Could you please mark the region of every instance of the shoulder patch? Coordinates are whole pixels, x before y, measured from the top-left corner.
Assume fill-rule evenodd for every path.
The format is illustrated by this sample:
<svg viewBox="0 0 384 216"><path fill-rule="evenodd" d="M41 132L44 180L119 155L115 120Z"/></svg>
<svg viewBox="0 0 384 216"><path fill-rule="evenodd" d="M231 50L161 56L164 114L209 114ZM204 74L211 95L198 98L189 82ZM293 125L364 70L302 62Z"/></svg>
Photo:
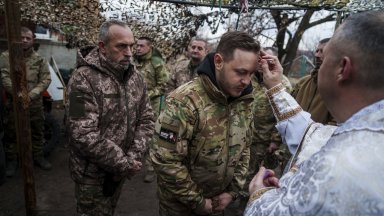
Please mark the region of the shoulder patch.
<svg viewBox="0 0 384 216"><path fill-rule="evenodd" d="M168 129L162 127L160 130L159 134L159 138L168 142L171 143L175 144L177 140L177 133Z"/></svg>

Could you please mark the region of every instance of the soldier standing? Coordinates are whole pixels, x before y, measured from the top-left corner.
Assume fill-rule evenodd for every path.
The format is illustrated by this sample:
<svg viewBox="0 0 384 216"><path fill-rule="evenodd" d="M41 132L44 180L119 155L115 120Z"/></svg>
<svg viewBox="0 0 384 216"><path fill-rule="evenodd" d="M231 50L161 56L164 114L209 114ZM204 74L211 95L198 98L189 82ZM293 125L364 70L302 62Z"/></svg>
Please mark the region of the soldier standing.
<svg viewBox="0 0 384 216"><path fill-rule="evenodd" d="M229 203L237 198L239 191L243 188L247 174L250 154L249 147L251 143L252 111L251 107L253 101L251 79L253 73L257 70L260 48L259 43L246 33L240 32L228 32L223 35L215 52L207 55L197 70L198 77L192 81L178 88L167 97L164 110L160 115L156 123L154 141L149 152L158 177L158 190L160 215L174 216L185 215L222 215L224 210Z"/></svg>
<svg viewBox="0 0 384 216"><path fill-rule="evenodd" d="M68 102L67 106L71 177L75 182L75 192L77 203L77 214L82 216L113 215L122 187L125 177L131 177L140 170L142 157L146 150L149 141L153 133L154 125L153 115L144 80L135 70L131 62L132 50L134 43L134 37L132 31L124 22L113 20L101 24L98 47L94 46L85 47L79 50L77 67L68 84Z"/></svg>
<svg viewBox="0 0 384 216"><path fill-rule="evenodd" d="M136 67L138 71L144 78L147 88L148 94L156 119L159 114L161 108L164 100L165 88L169 78L169 74L166 67L161 55L152 45L152 40L148 37L141 37L137 40L136 47L137 52L134 57ZM148 153L146 153L145 160L146 170L146 174L143 181L149 183L155 181L155 175L154 170L149 157Z"/></svg>
<svg viewBox="0 0 384 216"><path fill-rule="evenodd" d="M167 93L172 91L183 84L190 81L194 78L198 76L197 69L200 64L208 52L208 43L206 40L199 38L193 38L190 42L188 46L188 55L189 59L187 58L183 58L177 61L171 70L171 77L167 89Z"/></svg>
<svg viewBox="0 0 384 216"><path fill-rule="evenodd" d="M28 85L28 93L30 101L29 108L33 158L35 164L44 170L49 170L53 167L44 157L43 153L44 137L44 120L43 103L41 93L47 89L51 81L50 74L47 61L35 52L33 48L35 35L31 30L25 27L21 27L21 36L23 52L22 58L24 58L26 63L26 74ZM17 169L18 164L17 159L17 152L15 118L15 114L13 110L12 93L12 85L9 62L9 54L7 50L0 57L0 65L2 81L7 97L5 129L4 139L6 159L7 163L6 174L9 177L13 176Z"/></svg>
<svg viewBox="0 0 384 216"><path fill-rule="evenodd" d="M303 109L311 114L311 118L316 122L327 124L335 124L335 121L329 112L318 90L317 80L318 74L319 69L323 61L323 50L326 45L331 38L326 38L321 40L320 41L315 52L315 67L311 73L311 74L304 77L299 80L292 92L292 95Z"/></svg>

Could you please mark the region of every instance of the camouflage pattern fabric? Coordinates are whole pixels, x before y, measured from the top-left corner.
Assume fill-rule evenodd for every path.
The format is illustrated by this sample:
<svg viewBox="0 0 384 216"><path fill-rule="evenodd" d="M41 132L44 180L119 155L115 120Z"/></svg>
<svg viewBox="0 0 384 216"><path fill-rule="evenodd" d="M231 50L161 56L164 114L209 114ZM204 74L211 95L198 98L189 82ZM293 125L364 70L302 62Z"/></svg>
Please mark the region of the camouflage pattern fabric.
<svg viewBox="0 0 384 216"><path fill-rule="evenodd" d="M266 89L263 84L259 82L257 77L255 75L252 82L254 88L253 92L254 98L253 110L254 118L254 127L252 144L251 149L251 157L249 175L250 181L253 176L259 169L259 165L263 163L264 166L271 169L279 168L281 171L285 167L278 167L280 162L281 163L284 161L289 159L289 157L286 159L281 158L282 155L285 155L284 151L288 150L282 143L280 135L275 127L276 121L271 107L267 97L265 94ZM267 154L267 149L271 143L275 143L279 146L279 150L276 151L275 154ZM283 76L282 82L288 91L292 91L292 86L286 76Z"/></svg>
<svg viewBox="0 0 384 216"><path fill-rule="evenodd" d="M104 196L102 187L98 185L91 185L75 183L75 194L77 205L77 212L76 216L113 216L115 208L119 199L124 181L122 181L119 185L115 192L112 196L108 197Z"/></svg>
<svg viewBox="0 0 384 216"><path fill-rule="evenodd" d="M182 59L177 60L175 64L171 68L171 76L169 81L168 84L166 92L169 93L180 86L190 81L194 78L198 76L197 72L196 70L199 65L192 65L190 60L185 58L180 58Z"/></svg>
<svg viewBox="0 0 384 216"><path fill-rule="evenodd" d="M164 61L160 57L152 55L152 50L144 56L135 56L135 65L137 70L144 78L147 88L148 95L151 101L151 104L156 117L158 116L160 109L160 104L161 96L165 94L165 90L167 83L169 79L169 73L166 67Z"/></svg>
<svg viewBox="0 0 384 216"><path fill-rule="evenodd" d="M51 81L51 79L47 61L43 57L39 56L36 52L32 51L26 59L26 69L27 73L26 80L27 78L29 96L31 100L30 107L42 107L42 98L41 93L47 89ZM7 50L6 52L2 53L0 57L0 65L2 80L4 88L8 94L12 95L12 83L10 75L9 66L9 54Z"/></svg>
<svg viewBox="0 0 384 216"><path fill-rule="evenodd" d="M126 70L111 64L101 55L96 47L85 47L79 51L77 67L68 84L67 100L67 123L69 137L70 163L71 176L77 183L98 185L102 184L106 172L112 173L119 176L128 176L134 159L140 162L152 136L154 127L153 114L143 78L135 71L133 64Z"/></svg>
<svg viewBox="0 0 384 216"><path fill-rule="evenodd" d="M155 133L153 145L150 150L151 159L158 177L158 194L160 202L160 215L192 215L193 209L200 208L204 205L204 198L211 198L224 192L229 192L235 199L244 185L249 161L249 148L251 140L252 120L251 106L253 99L252 94L247 94L228 103L226 97L211 81L206 75L202 74L197 78L173 91L167 98L164 111L160 115L155 126Z"/></svg>
<svg viewBox="0 0 384 216"><path fill-rule="evenodd" d="M164 102L164 97L161 97L165 94L165 90L169 77L169 73L162 58L157 56L153 56L152 50L144 56L135 56L135 66L139 73L143 76L146 83L147 87L148 94L150 99L153 111L154 111L155 118L156 120L160 112L161 106ZM149 157L148 150L145 155L145 162L147 171L152 171L154 170L151 164L151 161Z"/></svg>
<svg viewBox="0 0 384 216"><path fill-rule="evenodd" d="M43 157L44 133L44 119L45 119L43 110L42 106L41 108L29 108L30 116L30 121L31 135L33 158ZM16 136L15 117L13 109L13 106L9 106L6 112L4 123L6 125L5 129L4 144L4 150L6 154L7 160L16 160L18 152L16 140Z"/></svg>
<svg viewBox="0 0 384 216"><path fill-rule="evenodd" d="M44 132L44 118L43 105L41 93L47 89L51 81L51 79L47 61L32 50L26 59L26 80L27 78L29 96L31 100L29 109L30 115L30 121L32 145L33 154L34 158L43 156ZM4 137L5 145L5 150L8 160L12 160L16 159L18 150L17 149L16 137L15 116L12 103L12 84L9 67L9 54L8 51L2 53L0 57L0 65L2 82L7 95L8 100L6 105L5 128L6 132Z"/></svg>

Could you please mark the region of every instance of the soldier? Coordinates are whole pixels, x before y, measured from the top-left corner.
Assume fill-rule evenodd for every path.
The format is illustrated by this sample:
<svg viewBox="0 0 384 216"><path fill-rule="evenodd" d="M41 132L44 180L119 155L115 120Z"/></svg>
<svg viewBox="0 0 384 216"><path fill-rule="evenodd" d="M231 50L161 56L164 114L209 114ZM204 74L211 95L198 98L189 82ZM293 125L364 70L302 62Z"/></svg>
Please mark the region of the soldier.
<svg viewBox="0 0 384 216"><path fill-rule="evenodd" d="M251 79L252 75L257 69L260 50L260 44L247 34L242 32L228 32L223 35L215 53L208 54L198 68L198 77L170 93L166 100L165 109L160 115L156 123L154 141L150 151L151 158L157 174L160 215L173 216L199 214L222 215L223 211L230 202L236 199L245 182L250 154L249 147L251 143L252 112L251 107L253 102Z"/></svg>
<svg viewBox="0 0 384 216"><path fill-rule="evenodd" d="M28 94L30 101L29 106L32 147L34 163L44 170L49 170L53 167L44 157L43 153L44 135L44 120L43 103L41 93L47 89L51 81L50 74L47 61L35 52L33 48L35 35L31 30L25 27L21 27L21 35L23 54L22 58L24 58L26 63L26 74L28 85ZM9 177L13 176L16 172L18 164L17 159L17 152L15 118L15 114L13 110L12 93L12 85L9 62L9 54L7 50L0 57L0 65L2 81L7 97L5 129L5 135L4 139L5 147L5 151L7 163L6 174Z"/></svg>
<svg viewBox="0 0 384 216"><path fill-rule="evenodd" d="M197 68L200 64L208 52L208 43L206 40L199 38L193 38L190 42L188 46L188 56L190 59L186 58L182 58L177 61L171 71L171 76L170 80L168 84L167 91L168 93L172 91L183 84L190 81L197 76L197 71L196 73Z"/></svg>
<svg viewBox="0 0 384 216"><path fill-rule="evenodd" d="M122 187L125 177L130 178L140 170L142 157L146 150L149 141L153 133L154 125L153 115L144 80L135 70L130 61L135 38L130 28L123 22L115 20L104 22L100 28L98 47L92 46L85 47L79 50L77 68L71 77L68 86L67 122L68 126L71 176L75 183L75 192L77 203L77 215L113 215Z"/></svg>
<svg viewBox="0 0 384 216"><path fill-rule="evenodd" d="M137 52L134 57L135 61L135 65L139 73L143 76L147 86L148 95L155 115L155 120L159 114L161 107L162 107L166 84L167 84L169 77L165 64L160 54L156 49L152 47L152 40L147 37L141 37L137 40L136 47ZM152 167L148 153L146 153L145 160L146 170L146 174L143 181L149 183L155 181L155 176L153 167Z"/></svg>
<svg viewBox="0 0 384 216"><path fill-rule="evenodd" d="M316 49L315 56L315 67L311 73L312 74L302 77L296 85L293 91L292 90L292 95L300 105L303 109L311 114L311 118L316 122L327 124L335 124L335 121L329 112L322 99L317 88L317 83L318 71L323 61L323 50L330 38L325 38L320 41Z"/></svg>
<svg viewBox="0 0 384 216"><path fill-rule="evenodd" d="M262 165L270 169L274 169L279 176L284 169L286 162L289 160L290 154L286 146L282 144L281 138L275 126L276 122L272 109L270 106L267 96L265 94L266 89L263 83L263 81L259 73L256 73L253 77L252 81L254 102L252 107L254 120L254 124L252 140L252 144L250 147L250 158L247 181L240 197L240 207L237 208L237 214L242 215L249 198L248 190L248 186L252 179L259 169L260 165ZM276 50L271 47L268 47L263 49L266 54L273 56L277 56ZM282 82L288 91L292 90L292 87L287 77L283 76Z"/></svg>

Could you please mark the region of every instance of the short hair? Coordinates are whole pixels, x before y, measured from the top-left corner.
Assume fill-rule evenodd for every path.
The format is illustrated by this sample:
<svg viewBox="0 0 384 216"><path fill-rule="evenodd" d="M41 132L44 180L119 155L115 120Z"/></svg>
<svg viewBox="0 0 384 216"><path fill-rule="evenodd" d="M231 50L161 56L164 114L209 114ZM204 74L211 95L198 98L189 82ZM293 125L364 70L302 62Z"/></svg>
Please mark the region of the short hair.
<svg viewBox="0 0 384 216"><path fill-rule="evenodd" d="M273 54L273 55L278 56L278 49L274 47L265 47L262 49L267 50L271 50Z"/></svg>
<svg viewBox="0 0 384 216"><path fill-rule="evenodd" d="M32 30L27 27L23 26L21 26L20 31L22 33L26 33L31 32L33 36L33 38L36 38L36 36Z"/></svg>
<svg viewBox="0 0 384 216"><path fill-rule="evenodd" d="M190 41L191 42L187 45L190 46L191 45L193 41L199 41L204 43L206 45L204 46L205 50L208 50L208 45L209 45L208 41L202 38L197 37L193 37Z"/></svg>
<svg viewBox="0 0 384 216"><path fill-rule="evenodd" d="M106 45L109 41L110 37L109 32L109 28L114 25L117 25L123 27L128 27L128 26L125 22L118 20L108 20L110 21L106 21L100 26L99 35L99 41L101 41L105 43Z"/></svg>
<svg viewBox="0 0 384 216"><path fill-rule="evenodd" d="M153 42L151 38L146 36L141 36L143 37L139 37L138 40L146 40L150 46L151 44L152 46L152 42Z"/></svg>
<svg viewBox="0 0 384 216"><path fill-rule="evenodd" d="M248 34L244 32L234 31L230 32L228 32L224 34L221 38L217 47L216 53L222 54L224 62L225 61L230 61L233 59L233 55L235 50L238 49L245 51L250 51L256 53L254 54L259 54L261 48L259 42L254 39Z"/></svg>
<svg viewBox="0 0 384 216"><path fill-rule="evenodd" d="M358 72L356 75L357 83L362 86L369 89L380 89L384 87L384 62L382 58L384 55L384 11L380 10L378 11L368 11L355 14L348 17L340 26L336 31L335 34L331 40L332 46L339 57L346 56L350 56Z"/></svg>
<svg viewBox="0 0 384 216"><path fill-rule="evenodd" d="M321 39L319 42L319 44L323 44L329 42L329 40L332 38L323 38L325 39Z"/></svg>

